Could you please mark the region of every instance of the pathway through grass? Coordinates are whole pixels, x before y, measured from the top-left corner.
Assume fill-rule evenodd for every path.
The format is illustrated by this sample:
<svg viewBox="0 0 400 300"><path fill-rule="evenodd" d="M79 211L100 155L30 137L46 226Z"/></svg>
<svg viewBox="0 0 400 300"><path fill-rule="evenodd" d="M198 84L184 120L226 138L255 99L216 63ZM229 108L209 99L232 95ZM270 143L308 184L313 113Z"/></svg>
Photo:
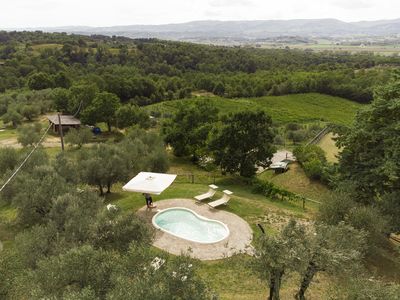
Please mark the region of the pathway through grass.
<svg viewBox="0 0 400 300"><path fill-rule="evenodd" d="M325 151L328 162L334 163L338 162L338 158L339 150L335 143L334 138L335 137L333 133L329 133L323 137L318 144L319 148L320 147Z"/></svg>

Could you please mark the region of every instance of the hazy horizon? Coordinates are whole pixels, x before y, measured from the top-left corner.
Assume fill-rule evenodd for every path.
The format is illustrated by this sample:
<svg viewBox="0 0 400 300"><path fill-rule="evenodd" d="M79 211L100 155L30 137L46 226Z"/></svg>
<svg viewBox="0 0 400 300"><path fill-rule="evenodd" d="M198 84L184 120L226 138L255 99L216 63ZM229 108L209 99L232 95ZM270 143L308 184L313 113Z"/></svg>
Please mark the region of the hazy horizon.
<svg viewBox="0 0 400 300"><path fill-rule="evenodd" d="M96 1L92 0L85 1L71 0L67 2L62 0L15 0L11 1L5 0L2 4L0 24L0 28L7 29L20 29L29 28L83 26L100 27L135 25L156 25L177 24L195 21L238 21L271 20L316 19L336 19L347 22L399 19L400 2L393 0L355 0L351 1L341 0L329 0L322 2L315 0L283 0L272 4L262 0L192 0L188 1L180 0L161 1L157 0L140 1L136 0L116 0L110 1L100 0Z"/></svg>
<svg viewBox="0 0 400 300"><path fill-rule="evenodd" d="M348 23L367 22L382 21L388 21L400 19L400 17L398 18L386 19L366 20L346 21L335 18L307 18L285 19L257 19L249 20L251 19L235 20L224 20L212 19L196 20L192 20L181 22L175 22L155 24L142 24L138 23L126 24L118 24L103 26L84 25L76 24L65 25L55 26L47 26L25 27L17 27L3 28L9 30L19 30L41 28L61 28L86 27L99 28L132 26L157 26L176 25L197 22L249 22L256 21L254 22L261 21L283 21L306 20L327 20L331 19Z"/></svg>

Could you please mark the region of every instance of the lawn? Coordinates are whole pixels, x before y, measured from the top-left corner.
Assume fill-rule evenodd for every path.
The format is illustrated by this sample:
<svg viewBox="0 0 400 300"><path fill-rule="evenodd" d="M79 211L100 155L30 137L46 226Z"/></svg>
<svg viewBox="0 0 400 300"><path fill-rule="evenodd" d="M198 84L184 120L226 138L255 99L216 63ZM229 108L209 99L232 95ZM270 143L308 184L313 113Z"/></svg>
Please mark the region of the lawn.
<svg viewBox="0 0 400 300"><path fill-rule="evenodd" d="M269 181L275 184L280 187L284 188L290 191L311 199L316 200L321 202L330 196L331 192L328 188L319 182L310 180L306 175L301 167L298 163L293 163L289 165L289 169L287 172L279 174L275 174L272 170L268 170L257 176L261 179Z"/></svg>
<svg viewBox="0 0 400 300"><path fill-rule="evenodd" d="M197 101L205 100L213 103L219 110L222 114L233 113L245 110L264 110L270 115L275 123L282 124L291 122L306 123L313 123L317 122L328 123L343 124L347 125L351 124L357 111L361 105L352 101L337 97L314 93L300 94L280 96L270 96L255 98L245 98L231 99L216 97L198 97L189 99L169 101L159 103L147 106L146 109L150 112L159 112L165 114L169 114L174 113L180 103L193 103Z"/></svg>
<svg viewBox="0 0 400 300"><path fill-rule="evenodd" d="M249 223L256 237L260 234L257 224L261 223L268 233L274 232L291 218L295 218L306 222L311 220L316 210L315 206L303 210L301 203L269 199L263 196L251 193L251 187L244 184L242 180L236 177L213 174L220 191L228 189L234 192L232 198L227 207L220 208L239 215ZM238 255L227 259L200 263L199 273L219 295L221 299L241 299L245 300L264 299L268 288L250 271L250 257L246 255ZM171 158L171 164L170 172L180 174L175 182L161 195L152 197L155 202L166 199L177 198L185 198L192 199L196 195L207 191L207 185L214 182L214 177L207 172L182 159L176 158ZM145 205L145 200L140 193L122 192L122 184L113 186L113 192L106 196L106 203L114 203L126 213L132 213ZM283 295L284 299L289 298L293 295L298 284L298 277L290 276L288 280L284 282ZM326 291L326 280L321 283L313 285L311 289L311 295L317 299ZM194 174L195 183L191 183L192 179L187 173ZM222 193L218 191L214 198L218 198Z"/></svg>
<svg viewBox="0 0 400 300"><path fill-rule="evenodd" d="M11 129L7 128L2 130L0 125L0 141L2 141L10 139L17 138L17 134L16 129Z"/></svg>
<svg viewBox="0 0 400 300"><path fill-rule="evenodd" d="M339 153L339 149L336 145L334 139L333 141L334 136L333 133L329 133L323 137L318 144L318 146L322 148L325 151L328 162L334 163L338 162L338 158L337 156Z"/></svg>
<svg viewBox="0 0 400 300"><path fill-rule="evenodd" d="M227 207L220 208L239 215L249 223L256 238L260 233L257 224L262 224L269 234L275 232L291 218L295 218L301 222L308 222L312 220L316 212L317 207L313 205L308 206L303 210L301 203L269 199L261 195L253 194L250 186L246 185L241 179L235 176L223 176L217 173L209 173L180 158L171 157L171 165L170 172L180 174L174 184L160 195L153 198L155 202L165 199L178 198L187 198L191 199L196 195L204 192L208 189L207 185L214 182L219 186L219 190L228 189L234 192L233 196ZM260 281L250 270L250 257L246 255L237 255L227 259L199 263L199 273L219 295L221 299L237 299L242 300L265 299L267 294L267 287L265 283ZM122 191L122 183L113 186L112 193L105 196L105 204L110 203L116 204L124 213L133 213L145 205L145 201L141 193L131 193ZM0 210L0 238L6 248L12 247L12 242L19 229L12 225L17 211L8 205L1 205ZM292 169L287 173L280 175L275 175L263 173L262 178L269 178L277 184L286 184L294 176L292 184L299 184L303 182L305 176L299 168L292 164ZM330 279L322 275L318 275L316 280L310 288L308 296L312 299L322 299L327 293ZM299 276L290 274L283 282L282 299L291 299L299 283ZM329 193L320 186L316 186L314 192L308 192L315 183L308 182L301 190L295 190L299 193L304 192L309 197L317 198L318 193ZM58 152L54 149L45 149L53 155ZM192 183L192 177L187 174L193 174L196 183ZM219 191L214 199L222 195Z"/></svg>

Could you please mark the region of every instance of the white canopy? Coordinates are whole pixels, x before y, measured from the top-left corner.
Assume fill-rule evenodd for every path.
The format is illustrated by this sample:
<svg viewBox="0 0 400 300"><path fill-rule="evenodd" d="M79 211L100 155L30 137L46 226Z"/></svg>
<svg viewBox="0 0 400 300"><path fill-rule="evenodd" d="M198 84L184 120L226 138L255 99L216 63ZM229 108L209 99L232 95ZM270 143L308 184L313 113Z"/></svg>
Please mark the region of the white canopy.
<svg viewBox="0 0 400 300"><path fill-rule="evenodd" d="M132 179L125 185L123 187L124 191L145 193L158 195L160 194L173 183L177 175L171 174L156 173L146 172L141 172Z"/></svg>

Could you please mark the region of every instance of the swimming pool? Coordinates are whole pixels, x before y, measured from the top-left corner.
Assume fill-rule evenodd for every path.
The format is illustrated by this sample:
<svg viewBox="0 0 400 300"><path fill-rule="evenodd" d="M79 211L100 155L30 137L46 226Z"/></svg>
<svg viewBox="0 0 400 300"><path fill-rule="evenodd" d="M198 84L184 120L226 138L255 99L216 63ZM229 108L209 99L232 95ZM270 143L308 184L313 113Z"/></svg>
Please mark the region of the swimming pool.
<svg viewBox="0 0 400 300"><path fill-rule="evenodd" d="M156 228L180 238L199 243L208 244L215 243L223 240L229 236L229 228L223 223L219 221L206 218L189 209L181 207L175 207L163 210L154 215L152 222Z"/></svg>

